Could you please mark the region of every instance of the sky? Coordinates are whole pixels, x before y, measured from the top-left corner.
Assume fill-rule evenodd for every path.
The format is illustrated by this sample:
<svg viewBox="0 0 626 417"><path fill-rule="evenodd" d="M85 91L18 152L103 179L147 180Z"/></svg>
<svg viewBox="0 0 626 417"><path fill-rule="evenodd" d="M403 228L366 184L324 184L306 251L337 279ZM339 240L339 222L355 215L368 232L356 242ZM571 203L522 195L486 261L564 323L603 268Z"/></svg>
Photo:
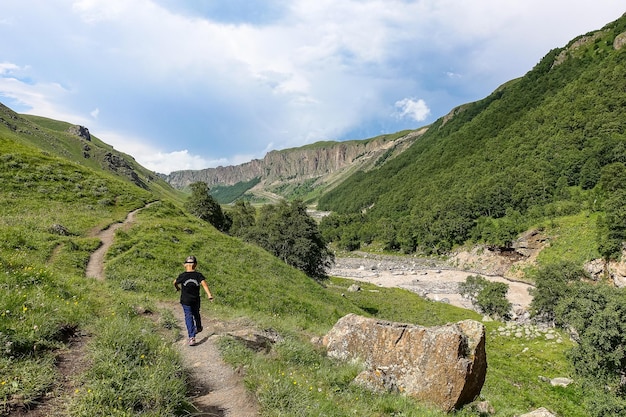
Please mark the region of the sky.
<svg viewBox="0 0 626 417"><path fill-rule="evenodd" d="M565 46L572 38L599 29L620 17L626 10L621 0L349 0L3 0L0 9L0 102L20 113L34 114L85 126L99 139L130 155L147 168L159 173L239 164L262 157L269 151L301 146L318 141L362 139L428 125L457 106L486 97L500 85L525 74L552 49Z"/></svg>

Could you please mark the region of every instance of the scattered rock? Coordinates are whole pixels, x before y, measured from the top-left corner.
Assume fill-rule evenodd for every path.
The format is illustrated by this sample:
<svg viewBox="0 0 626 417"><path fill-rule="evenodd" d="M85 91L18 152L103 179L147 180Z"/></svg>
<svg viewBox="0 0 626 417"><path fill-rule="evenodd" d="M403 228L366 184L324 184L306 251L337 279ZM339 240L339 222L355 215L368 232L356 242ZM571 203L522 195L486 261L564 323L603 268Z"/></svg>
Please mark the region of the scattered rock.
<svg viewBox="0 0 626 417"><path fill-rule="evenodd" d="M261 331L256 329L248 329L242 329L228 332L227 334L240 342L250 349L256 352L262 352L268 353L273 345L274 344L283 339L276 331L270 330Z"/></svg>
<svg viewBox="0 0 626 417"><path fill-rule="evenodd" d="M354 381L374 391L393 391L400 392L439 407L445 411L450 411L473 401L479 394L485 380L487 365L485 346L485 333L483 324L473 320L467 320L454 324L429 328L410 324L396 323L349 314L339 320L333 328L324 338L323 343L330 357L345 360L359 360L365 363L366 369Z"/></svg>
<svg viewBox="0 0 626 417"><path fill-rule="evenodd" d="M615 50L619 50L626 45L626 32L625 32L616 36L614 40L613 46Z"/></svg>
<svg viewBox="0 0 626 417"><path fill-rule="evenodd" d="M353 285L350 285L347 291L350 292L357 292L361 291L361 287L356 284L351 284Z"/></svg>
<svg viewBox="0 0 626 417"><path fill-rule="evenodd" d="M490 415L495 414L495 410L493 406L487 401L481 401L472 405L472 409L473 409L481 416Z"/></svg>
<svg viewBox="0 0 626 417"><path fill-rule="evenodd" d="M558 377L551 380L550 383L553 386L566 387L572 383L573 383L573 380L565 377Z"/></svg>
<svg viewBox="0 0 626 417"><path fill-rule="evenodd" d="M71 235L70 231L67 228L60 224L53 224L48 230L50 233L62 236L67 236Z"/></svg>
<svg viewBox="0 0 626 417"><path fill-rule="evenodd" d="M556 415L552 413L542 406L541 408L535 410L525 414L517 416L520 417L556 417Z"/></svg>

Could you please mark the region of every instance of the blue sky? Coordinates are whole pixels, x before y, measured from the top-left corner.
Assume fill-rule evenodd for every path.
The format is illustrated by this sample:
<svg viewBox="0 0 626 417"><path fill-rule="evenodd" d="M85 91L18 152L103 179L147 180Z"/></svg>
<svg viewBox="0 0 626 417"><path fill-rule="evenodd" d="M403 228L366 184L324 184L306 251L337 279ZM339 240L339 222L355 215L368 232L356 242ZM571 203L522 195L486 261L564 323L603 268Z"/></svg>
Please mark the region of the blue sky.
<svg viewBox="0 0 626 417"><path fill-rule="evenodd" d="M525 74L551 49L561 47L576 36L601 28L626 12L626 7L618 0L351 0L45 0L2 0L0 20L0 101L15 110L84 125L97 137L132 156L145 167L161 173L236 164L263 157L270 150L294 147L321 140L362 139L430 124L458 105L484 98L502 83Z"/></svg>

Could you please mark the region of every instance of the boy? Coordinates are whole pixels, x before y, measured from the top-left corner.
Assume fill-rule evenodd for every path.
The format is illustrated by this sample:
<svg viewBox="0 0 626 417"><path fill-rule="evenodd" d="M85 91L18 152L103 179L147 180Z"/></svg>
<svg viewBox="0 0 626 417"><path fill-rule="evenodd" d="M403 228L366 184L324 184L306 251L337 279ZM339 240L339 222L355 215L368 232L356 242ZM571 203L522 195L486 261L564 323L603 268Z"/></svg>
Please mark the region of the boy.
<svg viewBox="0 0 626 417"><path fill-rule="evenodd" d="M180 302L184 311L185 321L189 338L188 343L190 347L196 345L196 334L202 331L200 311L200 286L203 287L210 301L213 302L213 297L206 282L205 277L199 272L195 270L197 266L197 261L195 256L188 256L184 262L185 271L175 279L173 284L177 291L181 291Z"/></svg>

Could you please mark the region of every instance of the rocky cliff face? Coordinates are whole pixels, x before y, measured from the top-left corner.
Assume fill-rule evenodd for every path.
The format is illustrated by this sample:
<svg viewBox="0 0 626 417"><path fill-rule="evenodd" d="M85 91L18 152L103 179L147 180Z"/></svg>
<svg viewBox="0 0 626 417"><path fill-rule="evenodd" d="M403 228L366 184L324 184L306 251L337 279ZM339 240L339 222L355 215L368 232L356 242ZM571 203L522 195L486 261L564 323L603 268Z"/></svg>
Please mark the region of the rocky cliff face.
<svg viewBox="0 0 626 417"><path fill-rule="evenodd" d="M366 170L403 151L418 137L425 132L425 128L398 136L392 136L388 135L361 141L333 142L321 142L297 148L269 152L262 160L257 159L240 165L194 170L176 171L164 177L173 187L181 189L190 184L199 181L206 182L209 186L222 185L232 185L257 178L261 179L262 185L275 185L282 182L298 181L335 175L345 170L357 168Z"/></svg>

